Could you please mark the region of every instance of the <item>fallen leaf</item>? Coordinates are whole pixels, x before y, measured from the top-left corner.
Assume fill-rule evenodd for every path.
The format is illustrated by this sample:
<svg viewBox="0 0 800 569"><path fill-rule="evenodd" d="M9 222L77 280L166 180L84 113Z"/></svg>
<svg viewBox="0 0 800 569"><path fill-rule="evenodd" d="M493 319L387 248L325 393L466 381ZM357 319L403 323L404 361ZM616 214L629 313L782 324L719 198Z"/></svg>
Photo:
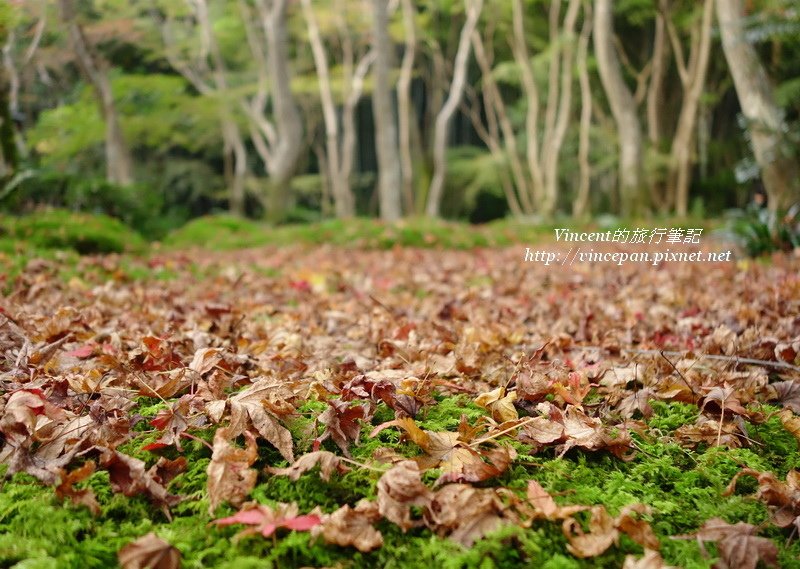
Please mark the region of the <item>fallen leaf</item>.
<svg viewBox="0 0 800 569"><path fill-rule="evenodd" d="M333 473L342 474L350 470L341 460L339 457L328 451L317 451L304 454L299 458L290 466L285 468L267 467L267 471L274 475L287 476L294 481L298 480L301 475L319 466L320 470L320 478L327 482Z"/></svg>
<svg viewBox="0 0 800 569"><path fill-rule="evenodd" d="M404 461L395 465L381 476L377 484L377 502L380 514L390 521L401 527L404 532L411 528L419 525L418 521L411 519L411 506L424 507L432 500L433 493L421 482L420 469L415 461Z"/></svg>
<svg viewBox="0 0 800 569"><path fill-rule="evenodd" d="M504 509L504 505L493 489L478 489L466 484L448 484L437 491L424 510L424 519L427 526L441 536L447 535L451 539L467 547L471 546L479 539L503 525L502 513Z"/></svg>
<svg viewBox="0 0 800 569"><path fill-rule="evenodd" d="M235 505L240 505L255 485L257 473L254 469L250 468L257 458L257 451L255 437L248 431L244 432L246 447L243 449L235 447L230 442L232 438L228 428L220 428L215 432L212 457L207 469L208 480L207 487L210 502L209 511L211 515L222 502L228 501Z"/></svg>
<svg viewBox="0 0 800 569"><path fill-rule="evenodd" d="M382 534L372 525L382 517L378 505L374 502L362 500L353 508L346 504L334 512L323 522L321 533L326 542L344 547L354 547L362 552L368 552L382 546L384 542Z"/></svg>
<svg viewBox="0 0 800 569"><path fill-rule="evenodd" d="M760 560L767 566L777 566L777 547L768 539L756 536L757 528L750 524L742 522L732 525L719 518L713 518L706 521L695 535L698 540L705 541L716 541L720 557L723 564L718 566L722 569L755 569Z"/></svg>
<svg viewBox="0 0 800 569"><path fill-rule="evenodd" d="M212 522L219 526L238 524L254 526L239 533L236 539L259 532L264 537L271 537L279 528L283 528L295 531L308 531L322 523L322 516L317 509L308 514L300 515L297 504L288 504L280 503L274 508L254 503L249 503L244 506L242 510L231 516L215 520Z"/></svg>
<svg viewBox="0 0 800 569"><path fill-rule="evenodd" d="M122 569L179 569L181 565L180 551L151 532L121 548L118 553L118 560Z"/></svg>

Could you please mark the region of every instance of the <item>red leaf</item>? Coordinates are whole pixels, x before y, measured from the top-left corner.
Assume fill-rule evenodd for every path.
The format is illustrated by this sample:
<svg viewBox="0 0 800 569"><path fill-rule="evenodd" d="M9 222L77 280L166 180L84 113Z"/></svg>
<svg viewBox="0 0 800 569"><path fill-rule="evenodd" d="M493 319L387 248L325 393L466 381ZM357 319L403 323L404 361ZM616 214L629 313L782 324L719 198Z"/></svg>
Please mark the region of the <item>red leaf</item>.
<svg viewBox="0 0 800 569"><path fill-rule="evenodd" d="M66 354L70 356L83 359L91 357L93 354L95 349L95 345L87 344L71 351Z"/></svg>

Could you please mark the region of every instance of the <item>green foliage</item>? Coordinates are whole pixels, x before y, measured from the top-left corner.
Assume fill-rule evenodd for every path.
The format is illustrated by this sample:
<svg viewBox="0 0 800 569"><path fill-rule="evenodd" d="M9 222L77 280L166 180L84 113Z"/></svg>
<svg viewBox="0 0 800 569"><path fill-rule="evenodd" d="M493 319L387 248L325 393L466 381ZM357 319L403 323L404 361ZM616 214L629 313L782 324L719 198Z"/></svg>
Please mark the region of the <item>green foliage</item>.
<svg viewBox="0 0 800 569"><path fill-rule="evenodd" d="M787 251L800 247L800 204L794 206L786 213L774 212L751 203L746 209L731 212L726 232L736 240L752 258L776 251Z"/></svg>
<svg viewBox="0 0 800 569"><path fill-rule="evenodd" d="M13 239L25 241L35 247L47 249L71 249L82 254L136 252L144 251L145 243L141 236L117 220L104 215L88 215L59 210L44 210L34 214L18 217L0 216L0 232Z"/></svg>

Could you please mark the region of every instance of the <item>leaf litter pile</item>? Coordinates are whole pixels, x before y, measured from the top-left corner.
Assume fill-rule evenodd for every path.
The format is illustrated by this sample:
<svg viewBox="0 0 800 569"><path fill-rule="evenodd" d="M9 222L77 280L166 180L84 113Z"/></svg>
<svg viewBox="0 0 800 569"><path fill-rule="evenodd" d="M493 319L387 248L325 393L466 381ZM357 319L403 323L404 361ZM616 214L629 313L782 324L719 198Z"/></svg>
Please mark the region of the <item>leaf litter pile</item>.
<svg viewBox="0 0 800 569"><path fill-rule="evenodd" d="M800 260L777 256L770 264L595 265L564 270L523 263L518 249L461 252L402 249L379 251L318 248L161 255L137 262L117 257L84 257L69 279L58 260L32 259L0 302L0 473L0 566L33 559L36 567L251 567L515 567L799 567L800 495ZM130 266L142 263L135 279Z"/></svg>

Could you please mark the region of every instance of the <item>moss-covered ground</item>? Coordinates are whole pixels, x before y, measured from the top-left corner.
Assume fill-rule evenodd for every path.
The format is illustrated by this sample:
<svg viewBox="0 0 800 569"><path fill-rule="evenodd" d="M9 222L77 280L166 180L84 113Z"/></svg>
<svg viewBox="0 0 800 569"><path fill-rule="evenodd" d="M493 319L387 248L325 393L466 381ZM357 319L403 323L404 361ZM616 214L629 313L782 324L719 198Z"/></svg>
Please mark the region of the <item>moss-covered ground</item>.
<svg viewBox="0 0 800 569"><path fill-rule="evenodd" d="M506 527L468 549L421 528L403 534L398 527L383 521L378 525L386 544L371 554L312 542L308 533L290 532L274 540L252 537L234 541L235 528L219 528L211 524L204 492L210 450L198 441L186 441L183 454L189 458L189 468L172 481L169 490L187 497L167 518L142 497L127 498L111 491L106 472L95 472L86 483L95 491L103 512L95 519L86 508L59 503L51 489L20 473L4 483L0 496L0 567L30 568L109 567L116 563L116 552L125 544L153 530L180 550L185 567L396 567L493 568L526 566L555 568L619 567L626 554L642 554L641 548L626 537L602 556L582 561L568 554L560 523L539 521L530 528ZM515 465L500 478L485 484L506 486L523 493L529 479L535 479L562 504L604 504L613 514L626 504L638 502L652 506L651 523L661 542L662 555L669 564L684 567L711 567L715 546L707 544L708 558L695 540L676 540L669 537L693 532L708 518L718 516L732 523L739 521L765 525L761 535L774 538L779 545L781 567L800 567L800 540L786 541L786 533L769 525L767 507L750 496L755 485L743 480L735 494L723 497L724 489L742 465L783 475L790 469L800 467L796 443L777 418L760 425L750 425L754 448L730 450L719 448L687 450L671 439L672 431L696 414L696 408L681 403L657 404L646 435L637 438L637 458L626 463L607 453L573 450L558 459L549 451L528 457L522 444ZM297 502L302 512L317 506L329 513L343 504L374 497L380 472L357 468L326 483L313 470L294 482L285 477L261 475L251 498L262 503ZM464 398L443 398L429 408L419 424L430 430L454 429L463 413L475 419L484 412ZM378 447L388 447L410 456L419 452L409 443L399 443L397 433L387 430L369 440L370 426L364 425L361 444L354 447L354 460L367 460ZM302 434L307 432L321 404L312 402L305 405L292 429L300 451L304 451ZM156 455L138 449L152 440L152 434L144 431L120 450L154 463ZM257 466L285 464L274 451L263 451ZM160 404L143 398L138 412L154 414ZM223 505L216 516L229 515L234 510ZM201 431L194 434L201 438L210 438Z"/></svg>

